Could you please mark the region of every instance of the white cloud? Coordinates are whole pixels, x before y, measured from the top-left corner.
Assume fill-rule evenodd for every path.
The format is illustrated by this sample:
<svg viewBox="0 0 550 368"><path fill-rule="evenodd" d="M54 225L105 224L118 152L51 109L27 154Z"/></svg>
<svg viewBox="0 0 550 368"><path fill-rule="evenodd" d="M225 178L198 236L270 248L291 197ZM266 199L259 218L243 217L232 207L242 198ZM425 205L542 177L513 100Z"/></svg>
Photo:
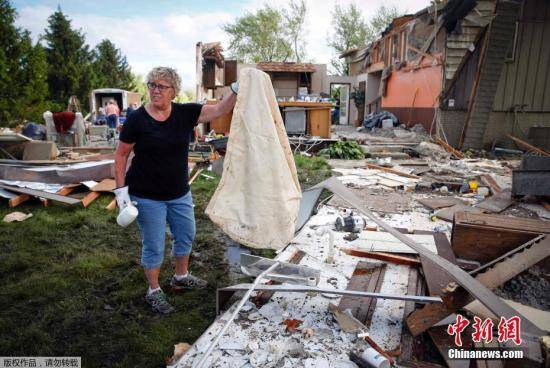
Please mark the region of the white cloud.
<svg viewBox="0 0 550 368"><path fill-rule="evenodd" d="M228 46L228 36L221 30L220 26L235 19L234 10L226 11L221 7L219 12L189 13L183 12L151 17L128 16L117 18L105 16L85 14L68 14L74 28L81 28L86 35L86 41L92 48L104 38L112 41L126 56L134 72L145 75L153 66L166 65L175 67L180 71L184 88L193 88L195 83L195 46L198 41L206 42L221 41L224 46ZM352 0L307 0L308 14L305 30L307 57L318 63L329 63L333 52L326 44L331 27L331 13L336 3L347 6ZM47 24L47 19L56 9L42 5L19 8L18 25L31 31L33 38L37 39L38 35L43 34ZM428 0L403 0L399 1L369 0L355 1L368 20L379 6L395 4L399 9L415 12L428 5ZM265 0L251 0L244 4L242 12L256 10L265 4ZM280 0L281 6L287 3Z"/></svg>

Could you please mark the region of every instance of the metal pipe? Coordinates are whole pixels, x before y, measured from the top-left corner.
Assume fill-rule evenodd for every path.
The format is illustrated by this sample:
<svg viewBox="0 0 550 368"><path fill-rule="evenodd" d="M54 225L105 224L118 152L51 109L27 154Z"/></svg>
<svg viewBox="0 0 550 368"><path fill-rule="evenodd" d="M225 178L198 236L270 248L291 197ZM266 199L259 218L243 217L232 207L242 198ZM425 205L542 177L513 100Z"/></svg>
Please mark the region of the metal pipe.
<svg viewBox="0 0 550 368"><path fill-rule="evenodd" d="M424 296L412 295L392 294L373 292L365 292L361 291L326 288L304 285L262 285L257 287L257 291L280 292L300 292L298 293L314 292L324 294L330 294L354 297L365 297L385 299L409 301L420 303L442 303L442 299L438 296ZM238 291L247 290L250 286L250 284L240 284L220 289L220 291Z"/></svg>
<svg viewBox="0 0 550 368"><path fill-rule="evenodd" d="M196 368L202 368L210 355L212 351L237 315L248 299L255 288L266 275L271 272L280 265L280 262L276 262L260 274L255 280L248 291L243 297L233 313L217 335L204 353L201 359L196 366Z"/></svg>

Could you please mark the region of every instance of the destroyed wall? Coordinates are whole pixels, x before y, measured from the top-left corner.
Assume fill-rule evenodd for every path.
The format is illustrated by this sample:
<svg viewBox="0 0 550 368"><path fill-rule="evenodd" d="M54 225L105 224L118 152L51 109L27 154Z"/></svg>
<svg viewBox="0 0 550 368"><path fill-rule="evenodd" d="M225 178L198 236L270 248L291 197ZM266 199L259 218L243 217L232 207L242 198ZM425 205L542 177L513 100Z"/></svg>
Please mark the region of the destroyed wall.
<svg viewBox="0 0 550 368"><path fill-rule="evenodd" d="M472 108L471 118L464 136L464 147L488 148L495 144L500 146L515 147L505 134L511 134L526 138L530 127L535 126L550 126L550 71L547 66L550 59L550 46L546 40L550 35L550 4L543 0L526 0L518 12L516 6L499 2L496 18L488 29L490 33L488 39L481 35L466 57L453 80L444 92L441 105L440 120L450 145L459 146L465 122L468 117L468 107ZM479 80L478 90L472 105L471 100L481 53L486 39L489 41ZM512 18L521 13L519 21L515 24Z"/></svg>
<svg viewBox="0 0 550 368"><path fill-rule="evenodd" d="M327 77L327 68L326 64L315 64L316 72L311 74L311 93L319 93L324 91L328 88Z"/></svg>
<svg viewBox="0 0 550 368"><path fill-rule="evenodd" d="M394 71L388 81L386 94L382 99L382 109L389 111L396 115L401 122L405 122L411 125L418 123L422 124L427 131L429 131L433 120L441 85L442 69L441 65L433 65L431 59L426 66L415 70L406 70Z"/></svg>
<svg viewBox="0 0 550 368"><path fill-rule="evenodd" d="M439 112L439 118L441 123L442 123L445 135L449 144L454 147L457 147L459 142L460 137L466 116L466 110L460 109L441 109Z"/></svg>
<svg viewBox="0 0 550 368"><path fill-rule="evenodd" d="M522 15L515 34L515 45L509 49L504 67L499 80L492 112L483 141L485 145L489 145L496 141L500 145L511 144L510 140L505 137L506 133L525 138L530 127L535 125L550 127L550 70L548 66L550 61L550 44L548 40L550 36L550 2L543 0L526 0L522 10ZM515 115L514 110L519 111Z"/></svg>

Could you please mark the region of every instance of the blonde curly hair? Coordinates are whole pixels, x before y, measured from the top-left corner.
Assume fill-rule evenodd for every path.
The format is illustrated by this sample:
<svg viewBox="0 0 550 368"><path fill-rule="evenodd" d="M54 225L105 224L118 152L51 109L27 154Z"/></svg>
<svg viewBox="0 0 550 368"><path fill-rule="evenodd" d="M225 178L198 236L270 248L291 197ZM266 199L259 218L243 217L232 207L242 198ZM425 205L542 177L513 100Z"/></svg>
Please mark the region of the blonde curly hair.
<svg viewBox="0 0 550 368"><path fill-rule="evenodd" d="M163 80L167 82L174 88L175 96L178 96L180 91L181 85L181 79L176 70L172 68L168 67L155 67L147 74L146 81L147 83L159 80Z"/></svg>

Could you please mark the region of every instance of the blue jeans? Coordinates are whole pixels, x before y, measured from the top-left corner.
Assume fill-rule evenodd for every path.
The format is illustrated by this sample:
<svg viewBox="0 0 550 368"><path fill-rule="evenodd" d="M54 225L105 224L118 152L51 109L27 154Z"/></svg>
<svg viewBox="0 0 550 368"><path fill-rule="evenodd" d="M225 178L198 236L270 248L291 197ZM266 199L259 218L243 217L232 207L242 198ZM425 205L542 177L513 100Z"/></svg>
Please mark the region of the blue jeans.
<svg viewBox="0 0 550 368"><path fill-rule="evenodd" d="M192 245L195 235L195 222L192 195L190 191L182 197L173 200L165 201L152 200L131 196L131 200L137 202L137 206L139 213L137 219L142 238L142 248L141 265L145 268L159 268L163 262L165 245L166 229L166 221L168 221L172 235L173 242L172 247L172 256L185 256L190 254Z"/></svg>
<svg viewBox="0 0 550 368"><path fill-rule="evenodd" d="M115 114L113 114L106 117L108 126L112 129L116 128L117 122L117 115Z"/></svg>

